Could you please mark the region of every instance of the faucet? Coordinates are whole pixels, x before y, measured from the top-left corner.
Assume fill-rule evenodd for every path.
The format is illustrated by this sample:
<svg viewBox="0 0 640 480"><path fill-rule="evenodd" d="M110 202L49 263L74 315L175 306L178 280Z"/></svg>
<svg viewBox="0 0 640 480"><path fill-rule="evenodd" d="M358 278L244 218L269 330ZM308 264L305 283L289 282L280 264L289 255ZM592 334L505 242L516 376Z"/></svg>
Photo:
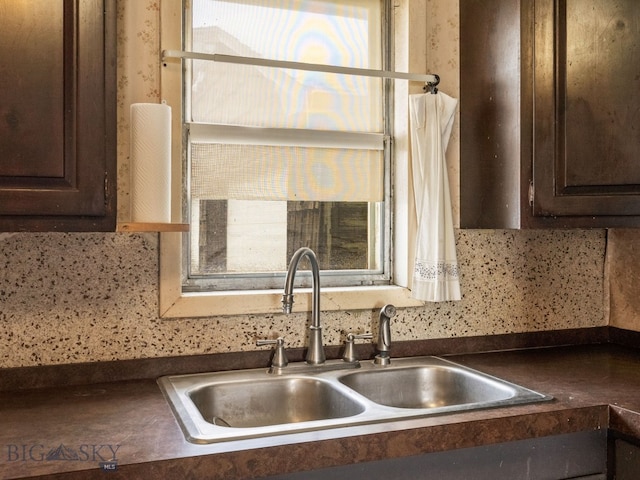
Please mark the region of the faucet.
<svg viewBox="0 0 640 480"><path fill-rule="evenodd" d="M391 361L389 352L390 352L391 341L390 324L390 318L396 315L396 309L394 305L388 304L380 309L379 318L379 326L377 348L377 354L374 359L374 364L379 365L389 365Z"/></svg>
<svg viewBox="0 0 640 480"><path fill-rule="evenodd" d="M312 365L319 365L325 362L325 354L322 339L322 330L320 324L320 282L319 267L316 255L309 247L302 247L295 252L290 261L288 270L285 281L284 292L282 296L283 313L288 314L292 312L294 282L295 276L300 260L306 256L309 260L311 266L312 276L312 321L309 327L309 345L306 357L306 363Z"/></svg>

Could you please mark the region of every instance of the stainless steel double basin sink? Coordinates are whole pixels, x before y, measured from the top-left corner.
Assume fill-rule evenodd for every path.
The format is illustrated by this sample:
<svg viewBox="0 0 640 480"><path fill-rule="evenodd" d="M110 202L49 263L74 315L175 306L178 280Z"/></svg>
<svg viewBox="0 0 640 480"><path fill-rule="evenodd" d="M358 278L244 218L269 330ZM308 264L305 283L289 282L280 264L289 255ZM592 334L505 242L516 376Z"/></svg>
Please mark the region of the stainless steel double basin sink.
<svg viewBox="0 0 640 480"><path fill-rule="evenodd" d="M286 367L282 375L268 374L266 369L256 369L160 377L158 382L169 402L188 441L195 443L211 443L394 421L469 410L545 401L551 397L440 358L431 356L393 359L389 366L374 365L372 361L363 361L358 369L347 369L335 360L315 371L309 368L296 368L296 364Z"/></svg>

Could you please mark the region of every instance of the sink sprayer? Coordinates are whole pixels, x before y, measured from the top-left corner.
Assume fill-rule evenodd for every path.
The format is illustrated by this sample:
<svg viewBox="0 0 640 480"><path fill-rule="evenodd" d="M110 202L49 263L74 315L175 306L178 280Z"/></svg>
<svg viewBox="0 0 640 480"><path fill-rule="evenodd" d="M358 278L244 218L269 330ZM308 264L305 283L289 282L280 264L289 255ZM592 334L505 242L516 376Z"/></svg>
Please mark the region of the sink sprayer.
<svg viewBox="0 0 640 480"><path fill-rule="evenodd" d="M374 359L374 363L377 365L389 365L391 361L390 356L391 337L390 328L390 320L396 313L395 305L387 304L380 310L379 317L379 326L377 348L377 354Z"/></svg>

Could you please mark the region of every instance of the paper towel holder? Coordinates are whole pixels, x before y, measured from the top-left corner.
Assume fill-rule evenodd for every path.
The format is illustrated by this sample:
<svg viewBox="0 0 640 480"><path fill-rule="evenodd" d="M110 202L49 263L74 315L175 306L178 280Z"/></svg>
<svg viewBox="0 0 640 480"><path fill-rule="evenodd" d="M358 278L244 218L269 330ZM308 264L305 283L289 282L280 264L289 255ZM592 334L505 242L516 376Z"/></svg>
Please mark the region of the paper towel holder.
<svg viewBox="0 0 640 480"><path fill-rule="evenodd" d="M116 227L117 232L185 232L189 230L189 224L171 222L171 109L164 100L160 103L132 103L130 107L130 132L131 136L130 149L131 192L129 222L119 222Z"/></svg>

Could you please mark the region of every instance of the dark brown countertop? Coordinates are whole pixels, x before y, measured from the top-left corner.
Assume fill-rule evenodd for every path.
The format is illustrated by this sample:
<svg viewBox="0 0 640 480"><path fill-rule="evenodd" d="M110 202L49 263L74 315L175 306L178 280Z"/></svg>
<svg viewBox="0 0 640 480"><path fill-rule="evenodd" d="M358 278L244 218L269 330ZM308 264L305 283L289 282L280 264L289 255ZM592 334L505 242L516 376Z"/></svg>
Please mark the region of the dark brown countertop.
<svg viewBox="0 0 640 480"><path fill-rule="evenodd" d="M196 445L188 443L154 379L124 381L86 385L0 392L0 477L9 479L45 475L55 478L97 478L101 462L117 459L117 470L108 474L108 479L159 478L179 478L246 479L282 473L433 452L566 433L611 428L640 437L640 351L610 344L547 348L449 356L451 360L553 396L552 402L476 411L380 424L372 430L355 427L318 432L313 442L298 435L207 445ZM63 459L46 459L50 452Z"/></svg>

